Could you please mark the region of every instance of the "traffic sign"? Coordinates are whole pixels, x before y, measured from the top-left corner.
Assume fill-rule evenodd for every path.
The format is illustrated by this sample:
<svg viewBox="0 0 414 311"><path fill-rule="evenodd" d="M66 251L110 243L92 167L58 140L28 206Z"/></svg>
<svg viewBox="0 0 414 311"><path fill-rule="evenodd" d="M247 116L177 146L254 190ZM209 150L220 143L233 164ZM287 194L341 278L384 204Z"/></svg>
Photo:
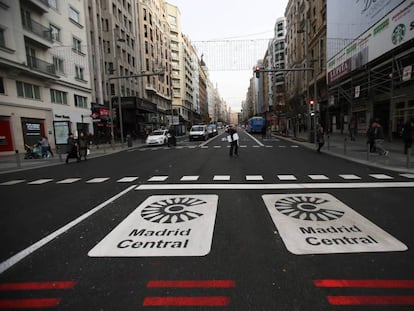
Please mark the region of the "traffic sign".
<svg viewBox="0 0 414 311"><path fill-rule="evenodd" d="M269 213L287 248L291 253L299 255L304 254L371 252L403 251L407 250L407 246L328 193L307 193L303 194L288 194L266 195L262 196Z"/></svg>
<svg viewBox="0 0 414 311"><path fill-rule="evenodd" d="M158 256L206 256L210 251L214 228L218 199L218 195L157 195L149 197L88 253L89 257L135 257Z"/></svg>

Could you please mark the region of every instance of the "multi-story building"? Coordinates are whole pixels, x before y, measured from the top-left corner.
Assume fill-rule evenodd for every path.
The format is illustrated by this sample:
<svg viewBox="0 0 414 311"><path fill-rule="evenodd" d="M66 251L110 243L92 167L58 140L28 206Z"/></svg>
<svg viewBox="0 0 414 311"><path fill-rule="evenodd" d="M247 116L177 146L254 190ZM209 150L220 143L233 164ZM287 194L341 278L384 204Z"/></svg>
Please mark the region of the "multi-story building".
<svg viewBox="0 0 414 311"><path fill-rule="evenodd" d="M84 2L76 0L1 0L0 5L0 74L0 152L9 152L25 149L25 145L33 145L43 136L48 136L51 147L65 145L69 132L80 132L93 133L92 122L90 117L91 99L91 83L90 79Z"/></svg>

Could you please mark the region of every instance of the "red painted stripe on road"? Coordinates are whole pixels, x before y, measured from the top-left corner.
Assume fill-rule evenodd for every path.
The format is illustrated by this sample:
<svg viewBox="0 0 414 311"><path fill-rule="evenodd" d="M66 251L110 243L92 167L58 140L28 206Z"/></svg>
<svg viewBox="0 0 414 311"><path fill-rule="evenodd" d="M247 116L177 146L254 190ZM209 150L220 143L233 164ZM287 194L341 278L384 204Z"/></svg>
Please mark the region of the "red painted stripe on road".
<svg viewBox="0 0 414 311"><path fill-rule="evenodd" d="M414 288L414 280L343 280L325 279L320 280L314 280L314 285L317 287L350 287L371 288Z"/></svg>
<svg viewBox="0 0 414 311"><path fill-rule="evenodd" d="M26 299L4 300L0 300L0 309L14 309L35 308L50 308L55 307L60 303L61 299L59 298L40 298L36 299Z"/></svg>
<svg viewBox="0 0 414 311"><path fill-rule="evenodd" d="M60 289L68 289L72 288L76 285L76 281L56 281L52 282L32 282L12 283L8 283L0 284L0 290L2 291L21 290L37 290Z"/></svg>
<svg viewBox="0 0 414 311"><path fill-rule="evenodd" d="M235 281L231 280L152 280L147 283L147 288L230 288L235 287Z"/></svg>
<svg viewBox="0 0 414 311"><path fill-rule="evenodd" d="M227 306L230 302L230 298L226 296L208 296L190 297L186 297L146 297L143 302L143 306L203 306L214 307L223 306Z"/></svg>
<svg viewBox="0 0 414 311"><path fill-rule="evenodd" d="M332 305L414 305L414 296L327 296L328 302Z"/></svg>

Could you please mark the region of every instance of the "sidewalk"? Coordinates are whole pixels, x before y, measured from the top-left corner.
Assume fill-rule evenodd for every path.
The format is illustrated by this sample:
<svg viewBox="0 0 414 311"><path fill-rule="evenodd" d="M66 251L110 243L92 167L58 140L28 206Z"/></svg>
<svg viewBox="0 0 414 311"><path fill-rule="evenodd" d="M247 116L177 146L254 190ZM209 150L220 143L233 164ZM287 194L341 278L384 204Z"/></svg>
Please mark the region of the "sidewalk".
<svg viewBox="0 0 414 311"><path fill-rule="evenodd" d="M51 166L65 164L66 157L66 153L58 155L55 151L54 156L47 159L24 159L25 152L21 153L12 155L0 155L0 174L21 171L34 168L39 168L47 166ZM115 143L112 147L110 144L94 145L90 146L90 153L87 157L90 159L122 151L123 150L141 147L144 143L139 140L133 142L133 147L127 147L126 142L122 145L119 143ZM74 158L69 161L73 162Z"/></svg>
<svg viewBox="0 0 414 311"><path fill-rule="evenodd" d="M325 135L325 144L322 149L322 152L328 154L366 165L390 170L402 173L414 173L414 152L412 149L411 152L410 163L408 164L407 156L403 152L404 147L402 140L394 140L393 142L385 141L384 140L383 147L390 152L387 156L382 156L377 153L368 153L365 135L361 134L357 136L355 141L351 141L349 136L345 134L336 133ZM294 141L310 149L314 149L316 153L316 143L309 143L309 132L301 132L297 137L277 135L280 138Z"/></svg>

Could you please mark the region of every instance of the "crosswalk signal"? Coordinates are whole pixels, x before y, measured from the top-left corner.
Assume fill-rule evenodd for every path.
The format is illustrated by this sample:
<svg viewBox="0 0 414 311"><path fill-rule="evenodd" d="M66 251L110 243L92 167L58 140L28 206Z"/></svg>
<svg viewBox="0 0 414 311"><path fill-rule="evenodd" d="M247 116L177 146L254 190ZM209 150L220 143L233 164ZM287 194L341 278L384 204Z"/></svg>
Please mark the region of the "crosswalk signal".
<svg viewBox="0 0 414 311"><path fill-rule="evenodd" d="M260 71L261 67L260 66L256 66L254 71L257 79L258 78L260 77Z"/></svg>

